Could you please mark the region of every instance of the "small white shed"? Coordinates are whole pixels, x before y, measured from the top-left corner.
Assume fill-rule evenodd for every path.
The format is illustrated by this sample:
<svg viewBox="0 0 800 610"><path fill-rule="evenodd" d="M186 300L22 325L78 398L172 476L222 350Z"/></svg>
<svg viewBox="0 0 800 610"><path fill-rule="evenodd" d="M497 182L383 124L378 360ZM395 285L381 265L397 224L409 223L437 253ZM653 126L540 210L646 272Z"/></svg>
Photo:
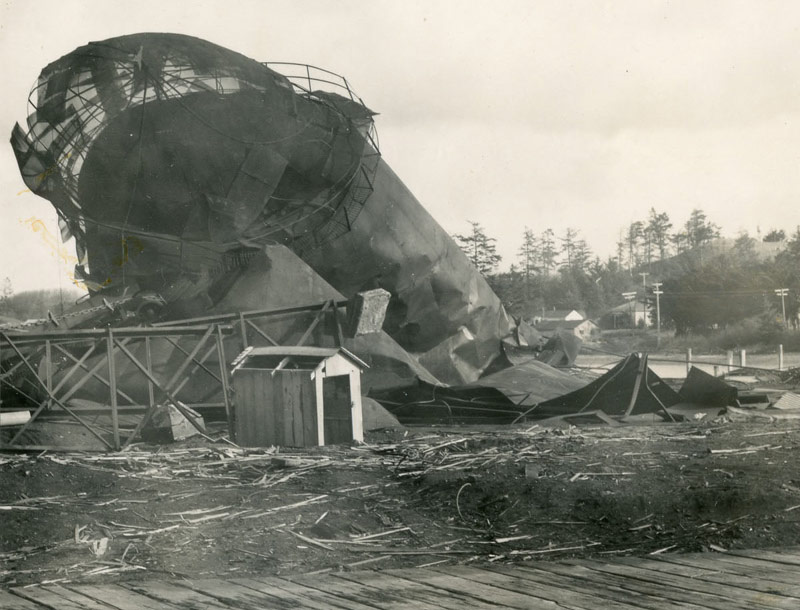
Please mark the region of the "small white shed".
<svg viewBox="0 0 800 610"><path fill-rule="evenodd" d="M346 349L297 346L247 348L233 363L232 377L234 390L235 440L241 446L311 446L363 440L361 390L360 375L366 364Z"/></svg>

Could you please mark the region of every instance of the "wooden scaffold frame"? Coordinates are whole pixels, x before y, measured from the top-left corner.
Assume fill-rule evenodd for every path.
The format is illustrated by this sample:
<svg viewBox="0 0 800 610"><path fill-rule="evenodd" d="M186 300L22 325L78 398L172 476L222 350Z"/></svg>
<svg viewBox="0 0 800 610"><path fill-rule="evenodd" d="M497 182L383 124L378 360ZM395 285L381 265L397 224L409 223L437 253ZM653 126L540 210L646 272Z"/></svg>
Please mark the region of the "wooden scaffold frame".
<svg viewBox="0 0 800 610"><path fill-rule="evenodd" d="M224 406L230 431L232 425L229 374L222 337L233 332L233 328L215 322L201 325L67 330L37 333L15 332L0 332L0 355L11 349L13 363L6 370L0 371L0 393L4 386L11 387L35 406L30 419L5 442L0 437L0 449L31 450L57 449L62 450L85 450L81 448L44 446L21 442L26 431L46 410L59 409L87 430L109 450L124 450L136 437L160 404L171 404L201 432L205 432L187 409L199 406ZM98 382L108 388L108 413L111 419L111 441L66 403L90 381ZM179 393L195 375L201 373L220 385L223 402L218 405L192 405L180 400ZM124 358L147 383L147 404L141 405L118 387L118 362ZM170 343L183 358L177 366L172 368L160 379L154 368L151 354L153 342L160 340ZM143 413L132 432L124 438L118 422L121 408L126 414ZM34 397L12 381L20 371L27 371L26 379L35 386L35 393L45 398ZM54 379L54 352L71 364L58 380ZM205 363L216 352L219 372L212 371ZM137 342L144 351L144 363L134 353ZM92 367L85 362L92 356L96 356L103 355ZM184 342L196 340L191 348L180 345L180 339ZM70 348L80 350L79 355L73 354Z"/></svg>

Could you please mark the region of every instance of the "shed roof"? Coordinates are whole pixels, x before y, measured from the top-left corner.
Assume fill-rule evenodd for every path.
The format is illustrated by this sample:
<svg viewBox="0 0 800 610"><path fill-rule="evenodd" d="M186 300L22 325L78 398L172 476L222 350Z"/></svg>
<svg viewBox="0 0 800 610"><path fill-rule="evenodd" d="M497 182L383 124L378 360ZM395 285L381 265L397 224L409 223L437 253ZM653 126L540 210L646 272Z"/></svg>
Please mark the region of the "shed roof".
<svg viewBox="0 0 800 610"><path fill-rule="evenodd" d="M236 360L242 362L253 357L297 357L305 359L316 360L317 364L323 360L339 354L343 356L360 368L370 368L367 364L344 347L324 347L302 346L269 346L265 347L257 347L249 348L239 356Z"/></svg>

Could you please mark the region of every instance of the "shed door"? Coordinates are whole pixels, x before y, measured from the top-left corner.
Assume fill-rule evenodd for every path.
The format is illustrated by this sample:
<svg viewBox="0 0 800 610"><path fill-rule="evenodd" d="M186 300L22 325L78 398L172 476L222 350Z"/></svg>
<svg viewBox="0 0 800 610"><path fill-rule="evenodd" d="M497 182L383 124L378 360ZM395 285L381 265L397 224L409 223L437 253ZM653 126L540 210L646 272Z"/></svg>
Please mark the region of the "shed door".
<svg viewBox="0 0 800 610"><path fill-rule="evenodd" d="M350 388L350 379L348 375L341 375L323 378L323 404L325 444L333 444L353 441L353 433L352 410Z"/></svg>

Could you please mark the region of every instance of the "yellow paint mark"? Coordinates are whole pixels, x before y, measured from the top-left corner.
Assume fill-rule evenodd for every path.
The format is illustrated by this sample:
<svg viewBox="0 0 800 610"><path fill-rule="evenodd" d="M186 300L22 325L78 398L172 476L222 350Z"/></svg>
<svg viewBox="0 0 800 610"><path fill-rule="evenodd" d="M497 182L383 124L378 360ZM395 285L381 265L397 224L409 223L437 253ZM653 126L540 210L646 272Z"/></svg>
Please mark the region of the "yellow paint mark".
<svg viewBox="0 0 800 610"><path fill-rule="evenodd" d="M52 256L56 257L64 264L73 266L79 262L77 258L71 255L65 246L61 243L60 239L49 230L42 219L31 217L24 220L20 219L20 223L29 225L32 231L41 235L43 241L49 248ZM119 270L144 250L144 245L138 237L130 236L121 240L122 256L112 259L112 267ZM67 271L67 275L71 282L81 289L87 290L87 285L76 278L74 272ZM110 276L98 286L104 287L110 285L114 279Z"/></svg>
<svg viewBox="0 0 800 610"><path fill-rule="evenodd" d="M62 158L57 160L55 164L49 167L43 172L36 175L34 179L37 185L41 184L45 178L53 173L58 170L58 165L72 156L72 152L65 154ZM18 192L17 195L18 196L22 194L32 192L31 189L25 189Z"/></svg>

